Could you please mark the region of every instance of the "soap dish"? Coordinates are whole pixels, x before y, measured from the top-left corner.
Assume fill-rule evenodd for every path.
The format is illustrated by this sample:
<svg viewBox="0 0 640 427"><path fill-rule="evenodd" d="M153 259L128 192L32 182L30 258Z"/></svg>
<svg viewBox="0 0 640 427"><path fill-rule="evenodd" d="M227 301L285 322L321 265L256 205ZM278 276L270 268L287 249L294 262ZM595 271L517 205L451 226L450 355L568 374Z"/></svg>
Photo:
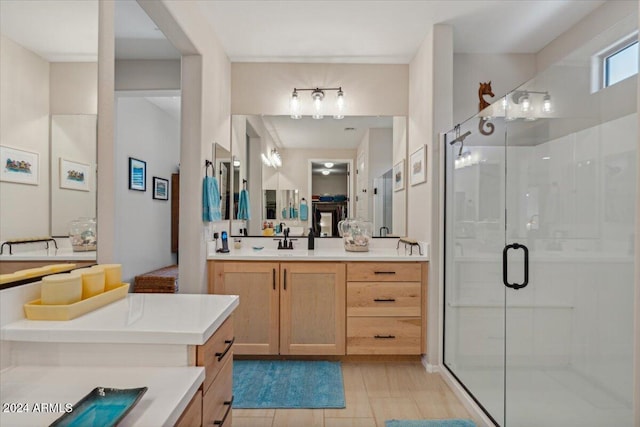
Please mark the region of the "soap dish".
<svg viewBox="0 0 640 427"><path fill-rule="evenodd" d="M265 247L261 246L253 246L252 249L256 251L259 251L263 249Z"/></svg>

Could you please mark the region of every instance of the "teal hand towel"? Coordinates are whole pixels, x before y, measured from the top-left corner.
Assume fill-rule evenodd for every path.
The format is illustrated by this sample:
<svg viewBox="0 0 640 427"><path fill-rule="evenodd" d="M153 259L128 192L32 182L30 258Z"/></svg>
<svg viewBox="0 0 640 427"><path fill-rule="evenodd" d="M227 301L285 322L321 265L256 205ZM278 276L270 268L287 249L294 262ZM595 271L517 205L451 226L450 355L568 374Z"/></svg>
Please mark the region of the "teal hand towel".
<svg viewBox="0 0 640 427"><path fill-rule="evenodd" d="M249 196L247 190L243 189L240 193L238 203L238 210L237 219L244 220L250 220L250 215Z"/></svg>
<svg viewBox="0 0 640 427"><path fill-rule="evenodd" d="M308 219L308 205L305 203L301 203L300 206L299 210L300 212L300 220L303 221L307 221Z"/></svg>
<svg viewBox="0 0 640 427"><path fill-rule="evenodd" d="M202 218L203 222L221 221L221 207L220 194L217 179L213 177L206 176L203 181Z"/></svg>

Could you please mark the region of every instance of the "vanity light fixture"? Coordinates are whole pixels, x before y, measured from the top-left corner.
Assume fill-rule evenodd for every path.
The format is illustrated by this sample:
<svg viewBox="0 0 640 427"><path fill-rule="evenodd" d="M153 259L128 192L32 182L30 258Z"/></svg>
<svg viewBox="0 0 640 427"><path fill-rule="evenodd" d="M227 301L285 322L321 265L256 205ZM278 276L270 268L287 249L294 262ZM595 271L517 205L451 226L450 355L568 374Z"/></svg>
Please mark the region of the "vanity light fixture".
<svg viewBox="0 0 640 427"><path fill-rule="evenodd" d="M294 88L290 100L290 117L293 119L299 119L302 117L301 112L300 98L298 92L301 91L311 91L311 95L313 103L313 113L312 118L317 119L321 119L324 117L323 112L325 95L325 91L337 91L337 95L336 99L334 119L340 119L344 118L344 112L345 104L344 93L341 87L335 88Z"/></svg>
<svg viewBox="0 0 640 427"><path fill-rule="evenodd" d="M233 159L233 166L235 167L239 167L241 163L239 160L235 159L234 161Z"/></svg>
<svg viewBox="0 0 640 427"><path fill-rule="evenodd" d="M331 168L335 165L334 164L333 162L325 162L324 165L325 167L330 169Z"/></svg>
<svg viewBox="0 0 640 427"><path fill-rule="evenodd" d="M282 166L282 162L281 157L279 153L276 149L272 149L270 154L270 158L272 165L276 168L280 167Z"/></svg>
<svg viewBox="0 0 640 427"><path fill-rule="evenodd" d="M328 170L322 170L322 174L325 175L325 176L330 174L330 171Z"/></svg>
<svg viewBox="0 0 640 427"><path fill-rule="evenodd" d="M517 90L512 93L511 98L514 104L520 105L520 109L522 113L526 113L531 112L534 108L534 104L530 95L533 94L543 95L541 104L540 111L544 113L550 113L553 111L553 107L549 93L540 91ZM531 120L535 120L535 117L528 119Z"/></svg>

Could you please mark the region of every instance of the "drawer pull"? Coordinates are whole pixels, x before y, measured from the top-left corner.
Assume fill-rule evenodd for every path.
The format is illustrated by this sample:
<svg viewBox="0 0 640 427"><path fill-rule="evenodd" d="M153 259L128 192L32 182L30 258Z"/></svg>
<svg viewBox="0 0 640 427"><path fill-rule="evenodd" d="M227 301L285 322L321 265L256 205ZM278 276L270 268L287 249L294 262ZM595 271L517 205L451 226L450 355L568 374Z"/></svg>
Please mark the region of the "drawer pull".
<svg viewBox="0 0 640 427"><path fill-rule="evenodd" d="M277 269L273 268L272 278L273 290L276 290L276 270Z"/></svg>
<svg viewBox="0 0 640 427"><path fill-rule="evenodd" d="M229 407L227 409L222 419L223 420L217 420L213 421L213 424L218 426L222 426L226 420L232 408L232 404L234 399L233 395L230 401L224 401L223 404Z"/></svg>
<svg viewBox="0 0 640 427"><path fill-rule="evenodd" d="M231 348L235 340L235 337L234 337L230 340L225 340L224 343L228 345L227 346L222 353L215 353L215 357L216 356L218 361L221 361L225 356Z"/></svg>
<svg viewBox="0 0 640 427"><path fill-rule="evenodd" d="M396 299L394 298L376 298L375 297L374 302L396 302Z"/></svg>
<svg viewBox="0 0 640 427"><path fill-rule="evenodd" d="M394 339L396 338L395 335L375 335L374 338L377 339Z"/></svg>
<svg viewBox="0 0 640 427"><path fill-rule="evenodd" d="M375 271L374 274L379 275L394 275L397 273L394 271Z"/></svg>

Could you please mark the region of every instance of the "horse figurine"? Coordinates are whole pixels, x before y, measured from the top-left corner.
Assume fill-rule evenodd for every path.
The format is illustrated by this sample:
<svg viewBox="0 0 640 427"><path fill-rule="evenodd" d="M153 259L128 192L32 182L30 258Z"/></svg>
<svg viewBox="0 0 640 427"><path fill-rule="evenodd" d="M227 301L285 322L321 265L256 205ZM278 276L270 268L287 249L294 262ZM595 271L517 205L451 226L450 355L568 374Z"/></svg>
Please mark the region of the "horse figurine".
<svg viewBox="0 0 640 427"><path fill-rule="evenodd" d="M494 93L492 92L491 81L485 83L481 82L479 84L478 97L479 95L479 112L491 104L484 99L485 94L491 96L489 97L494 97Z"/></svg>
<svg viewBox="0 0 640 427"><path fill-rule="evenodd" d="M479 95L479 111L481 111L491 104L485 100L484 97L486 95L493 97L495 96L492 91L491 84L491 80L485 83L481 82L479 84L478 97ZM487 123L488 118L480 118L478 129L482 135L490 135L493 133L495 126L491 123ZM485 123L487 129L489 129L485 131Z"/></svg>

